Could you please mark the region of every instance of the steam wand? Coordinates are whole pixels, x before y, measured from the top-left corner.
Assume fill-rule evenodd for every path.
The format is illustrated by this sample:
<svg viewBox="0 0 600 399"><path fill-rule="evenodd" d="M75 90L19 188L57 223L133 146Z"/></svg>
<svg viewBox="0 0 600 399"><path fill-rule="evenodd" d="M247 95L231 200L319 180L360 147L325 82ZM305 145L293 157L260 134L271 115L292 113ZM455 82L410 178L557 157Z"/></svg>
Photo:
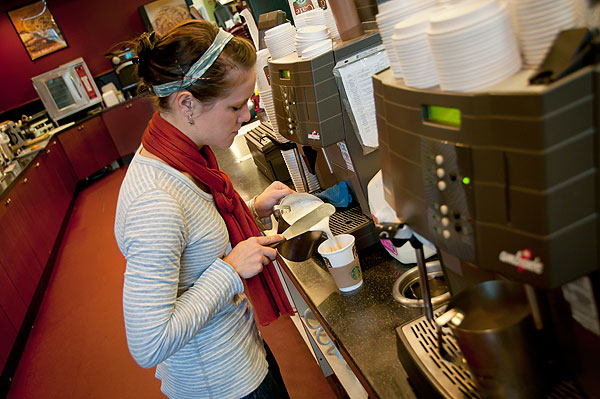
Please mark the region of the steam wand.
<svg viewBox="0 0 600 399"><path fill-rule="evenodd" d="M405 224L403 223L380 223L375 223L375 230L380 239L390 239L395 247L401 247L406 241L410 242L411 246L415 249L421 292L426 316L428 321L433 322L433 309L427 276L423 247L423 243L410 231L401 238L396 238L398 232L404 228Z"/></svg>
<svg viewBox="0 0 600 399"><path fill-rule="evenodd" d="M425 314L428 321L433 322L433 309L431 301L431 297L428 283L427 272L425 262L423 249L423 245L419 239L415 236L413 234L409 240L411 245L415 250L418 271L422 297L424 306Z"/></svg>

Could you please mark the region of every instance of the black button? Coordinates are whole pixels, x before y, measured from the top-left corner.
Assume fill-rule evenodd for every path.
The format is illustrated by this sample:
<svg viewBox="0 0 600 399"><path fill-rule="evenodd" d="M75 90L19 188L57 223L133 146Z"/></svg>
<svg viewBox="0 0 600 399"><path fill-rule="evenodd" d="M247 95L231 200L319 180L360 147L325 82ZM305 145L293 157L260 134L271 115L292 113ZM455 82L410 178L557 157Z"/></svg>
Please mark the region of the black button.
<svg viewBox="0 0 600 399"><path fill-rule="evenodd" d="M462 231L462 226L460 224L456 223L454 227L455 229L455 231L460 232Z"/></svg>
<svg viewBox="0 0 600 399"><path fill-rule="evenodd" d="M458 220L459 218L460 220L461 215L459 211L453 211L453 214L454 218Z"/></svg>

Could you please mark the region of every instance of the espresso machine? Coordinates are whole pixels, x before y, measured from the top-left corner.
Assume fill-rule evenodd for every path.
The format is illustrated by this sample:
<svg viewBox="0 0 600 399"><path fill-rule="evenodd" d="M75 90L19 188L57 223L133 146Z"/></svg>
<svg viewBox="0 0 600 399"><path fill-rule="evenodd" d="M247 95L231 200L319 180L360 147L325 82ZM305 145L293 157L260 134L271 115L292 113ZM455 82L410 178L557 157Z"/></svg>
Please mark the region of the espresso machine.
<svg viewBox="0 0 600 399"><path fill-rule="evenodd" d="M385 197L403 224L436 245L451 296L456 297L478 284L495 280L515 282L523 287L541 350L535 353L543 373L544 393L536 397L559 398L600 398L600 325L598 311L600 304L599 240L600 204L600 69L591 65L548 85L530 85L529 78L534 71L523 70L500 83L476 92L446 92L438 88L424 89L409 88L388 69L373 77ZM443 306L397 328L399 358L419 398L480 398L481 381L474 381L469 369L439 356L439 347L453 348L455 355L478 349L459 346L450 334L441 341L442 335L432 320L444 314ZM514 347L505 352L527 351L531 348ZM524 367L516 363L507 365L506 369ZM502 369L490 380L501 379ZM512 304L506 303L505 307L510 313Z"/></svg>
<svg viewBox="0 0 600 399"><path fill-rule="evenodd" d="M355 235L357 248L362 249L377 242L367 199L367 184L380 168L379 150L365 152L351 122L348 112L342 104L342 98L334 73L334 68L338 62L382 43L378 32L370 32L352 40L334 43L333 50L308 60L303 60L294 53L275 60L269 60L268 67L279 132L283 136L296 144L310 172L318 177L320 188L326 189L342 181L346 181L353 199L351 206L346 209L340 209L330 218L330 227L334 235L348 233Z"/></svg>

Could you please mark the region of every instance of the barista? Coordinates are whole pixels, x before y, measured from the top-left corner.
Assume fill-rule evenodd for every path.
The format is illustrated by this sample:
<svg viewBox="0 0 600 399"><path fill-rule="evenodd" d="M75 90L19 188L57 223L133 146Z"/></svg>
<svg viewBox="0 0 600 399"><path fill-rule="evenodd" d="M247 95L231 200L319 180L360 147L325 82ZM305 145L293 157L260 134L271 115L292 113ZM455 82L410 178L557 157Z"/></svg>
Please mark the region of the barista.
<svg viewBox="0 0 600 399"><path fill-rule="evenodd" d="M144 134L141 147L132 160L120 190L115 223L115 235L120 249L127 261L124 283L123 302L127 340L131 354L142 367L156 367L156 375L162 382L161 390L171 398L284 398L288 395L274 358L260 337L254 318L255 311L244 294L245 285L256 309L258 320L264 324L292 311L271 263L277 251L266 246L282 239L281 235L261 236L257 223L270 216L273 205L293 191L280 182L275 182L248 204L244 203L226 175L219 168L211 146L226 148L231 146L239 128L250 116L247 104L255 85L255 50L249 42L226 32L205 21L189 21L175 27L160 37L143 35L135 41L141 85L150 86L158 98L158 109ZM260 284L266 280L273 288L269 290Z"/></svg>

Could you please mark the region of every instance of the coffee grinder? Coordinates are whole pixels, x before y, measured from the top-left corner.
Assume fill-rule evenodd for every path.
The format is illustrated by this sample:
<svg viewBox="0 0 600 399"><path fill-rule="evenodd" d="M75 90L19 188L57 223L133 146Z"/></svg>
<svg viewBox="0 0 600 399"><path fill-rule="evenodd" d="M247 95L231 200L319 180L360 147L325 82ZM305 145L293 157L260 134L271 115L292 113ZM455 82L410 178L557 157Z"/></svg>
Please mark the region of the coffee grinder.
<svg viewBox="0 0 600 399"><path fill-rule="evenodd" d="M362 249L377 242L366 195L368 182L380 168L379 150L375 150L365 154L352 125L347 110L343 107L340 93L333 71L336 63L366 49L379 45L382 40L377 32L369 32L353 40L335 43L332 51L327 52L309 60L303 60L294 53L275 60L268 60L269 72L279 131L282 136L296 143L305 160L310 172L317 175L321 189L326 189L344 180L348 185L355 205L336 213L331 219L330 226L334 234L350 233L355 235L357 248Z"/></svg>
<svg viewBox="0 0 600 399"><path fill-rule="evenodd" d="M600 179L598 154L600 149L600 73L597 67L587 67L548 85L530 85L528 79L533 71L524 70L500 83L476 92L446 92L436 88L420 90L408 87L388 69L373 77L385 196L402 222L436 245L453 298L482 282L497 280L516 282L523 286L542 349L536 356L544 369L544 398L594 398L600 395L598 356L600 352L600 324L598 312L600 294L599 263ZM445 313L443 308L426 310L426 315L397 328L399 358L419 398L457 398L508 397L490 395L468 370L439 356L439 347L454 348L455 355L476 348L459 348L452 336L445 336L442 344L437 342L437 328L431 320ZM501 369L487 383L497 385L503 379ZM507 351L527 351L532 348L524 347Z"/></svg>

